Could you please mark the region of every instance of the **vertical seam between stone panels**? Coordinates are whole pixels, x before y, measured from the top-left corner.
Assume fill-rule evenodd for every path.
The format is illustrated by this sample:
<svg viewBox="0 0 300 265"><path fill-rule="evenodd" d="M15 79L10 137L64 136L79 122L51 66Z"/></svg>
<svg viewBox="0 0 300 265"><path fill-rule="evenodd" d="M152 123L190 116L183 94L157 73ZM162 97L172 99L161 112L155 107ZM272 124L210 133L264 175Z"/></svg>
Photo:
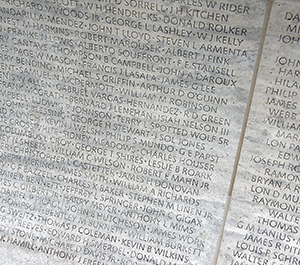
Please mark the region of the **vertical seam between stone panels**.
<svg viewBox="0 0 300 265"><path fill-rule="evenodd" d="M271 12L272 5L274 1L275 0L268 0L266 7L265 18L264 17L263 27L261 35L256 62L255 65L249 93L247 104L243 121L241 133L237 150L231 181L228 193L228 196L231 197L232 195L233 188L237 171L239 161L240 157L246 129L250 111L252 101L258 73L260 63L265 39L269 20Z"/></svg>
<svg viewBox="0 0 300 265"><path fill-rule="evenodd" d="M218 257L221 245L222 237L224 230L232 194L238 166L240 158L243 143L251 106L253 96L257 78L260 63L264 44L270 16L273 3L274 0L267 0L266 7L265 15L259 44L257 56L252 78L246 108L244 117L238 146L234 164L233 171L230 184L227 198L224 213L221 227L217 245L213 263L215 265L217 264Z"/></svg>

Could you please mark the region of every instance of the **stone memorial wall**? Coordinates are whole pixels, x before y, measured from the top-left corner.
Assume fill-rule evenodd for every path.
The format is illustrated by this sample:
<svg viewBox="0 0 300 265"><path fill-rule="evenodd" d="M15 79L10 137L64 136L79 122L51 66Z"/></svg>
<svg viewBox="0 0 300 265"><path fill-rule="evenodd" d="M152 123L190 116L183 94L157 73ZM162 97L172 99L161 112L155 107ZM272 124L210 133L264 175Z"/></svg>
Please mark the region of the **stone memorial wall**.
<svg viewBox="0 0 300 265"><path fill-rule="evenodd" d="M300 21L300 2L295 1L239 0L234 1L208 0L43 0L39 1L1 0L0 5L0 264L75 264L98 265L110 264L199 265L220 264L241 265L300 264L299 249L299 181L298 97Z"/></svg>

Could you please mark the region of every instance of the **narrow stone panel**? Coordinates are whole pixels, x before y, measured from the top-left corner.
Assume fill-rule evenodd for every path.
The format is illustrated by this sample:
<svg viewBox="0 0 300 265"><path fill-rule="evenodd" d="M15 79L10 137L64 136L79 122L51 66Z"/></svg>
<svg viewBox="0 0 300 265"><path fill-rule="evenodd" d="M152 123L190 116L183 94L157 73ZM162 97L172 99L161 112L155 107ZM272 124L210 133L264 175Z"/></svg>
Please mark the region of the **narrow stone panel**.
<svg viewBox="0 0 300 265"><path fill-rule="evenodd" d="M208 0L184 1L147 1L125 0L84 1L70 0L16 1L7 0L0 3L0 226L1 256L10 264L124 264L128 265L139 264L173 265L178 264L212 264L217 245L239 139L258 50L265 10L266 1L212 1Z"/></svg>
<svg viewBox="0 0 300 265"><path fill-rule="evenodd" d="M300 21L299 17L300 3L296 1L274 1L265 41L245 137L227 220L219 257L218 264L230 264L234 265L247 264L300 264L299 246L300 242L299 231L300 214L299 199L300 188L299 163L299 132L300 128L299 117L299 90L300 86L299 79L300 62L299 53L299 31Z"/></svg>

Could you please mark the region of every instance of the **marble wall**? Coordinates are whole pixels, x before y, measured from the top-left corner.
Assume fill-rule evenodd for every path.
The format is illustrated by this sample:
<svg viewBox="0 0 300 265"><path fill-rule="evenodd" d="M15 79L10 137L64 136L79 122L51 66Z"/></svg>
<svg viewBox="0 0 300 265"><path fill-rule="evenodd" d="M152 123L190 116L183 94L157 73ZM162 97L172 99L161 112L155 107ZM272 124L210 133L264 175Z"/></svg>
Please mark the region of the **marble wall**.
<svg viewBox="0 0 300 265"><path fill-rule="evenodd" d="M98 265L110 264L199 265L300 264L299 211L300 171L298 105L299 73L300 1L265 1L157 0L153 1L133 0L43 0L39 1L1 0L0 8L0 264L75 264Z"/></svg>

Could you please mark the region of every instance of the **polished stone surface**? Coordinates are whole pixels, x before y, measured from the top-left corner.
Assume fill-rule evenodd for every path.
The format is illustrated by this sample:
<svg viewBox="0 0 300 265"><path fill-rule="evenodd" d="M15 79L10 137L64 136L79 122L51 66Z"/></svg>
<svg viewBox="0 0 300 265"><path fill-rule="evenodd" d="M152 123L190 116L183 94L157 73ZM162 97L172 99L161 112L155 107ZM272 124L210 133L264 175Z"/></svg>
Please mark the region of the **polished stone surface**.
<svg viewBox="0 0 300 265"><path fill-rule="evenodd" d="M12 264L118 264L202 264L212 264L218 241L253 74L263 25L266 1L153 1L118 0L110 1L45 0L38 2L2 1L0 11L0 80L1 84L0 147L0 204L1 256Z"/></svg>
<svg viewBox="0 0 300 265"><path fill-rule="evenodd" d="M300 25L299 16L299 1L275 1L273 4L270 19L268 26L252 103L237 174L222 241L218 264L298 264L300 259L299 252L299 223L300 219L299 196L299 96L299 36L297 32Z"/></svg>

